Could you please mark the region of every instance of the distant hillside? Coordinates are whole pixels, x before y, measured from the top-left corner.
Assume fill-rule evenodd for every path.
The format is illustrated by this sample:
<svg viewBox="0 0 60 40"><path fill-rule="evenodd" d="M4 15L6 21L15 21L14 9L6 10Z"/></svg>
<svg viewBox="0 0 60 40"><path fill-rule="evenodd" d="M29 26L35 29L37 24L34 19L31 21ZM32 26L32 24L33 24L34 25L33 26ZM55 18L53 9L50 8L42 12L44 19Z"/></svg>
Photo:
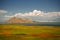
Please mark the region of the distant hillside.
<svg viewBox="0 0 60 40"><path fill-rule="evenodd" d="M13 17L11 18L6 22L11 23L34 23L36 21L32 21L34 20L27 18L23 18Z"/></svg>

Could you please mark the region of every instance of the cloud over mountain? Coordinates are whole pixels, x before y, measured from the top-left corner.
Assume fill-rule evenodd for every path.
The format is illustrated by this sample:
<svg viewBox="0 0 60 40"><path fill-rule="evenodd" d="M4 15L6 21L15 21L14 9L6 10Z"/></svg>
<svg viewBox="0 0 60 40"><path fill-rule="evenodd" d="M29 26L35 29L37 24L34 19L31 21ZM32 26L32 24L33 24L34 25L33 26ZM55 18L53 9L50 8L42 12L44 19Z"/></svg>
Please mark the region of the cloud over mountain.
<svg viewBox="0 0 60 40"><path fill-rule="evenodd" d="M25 17L30 18L34 20L36 20L42 22L46 22L50 21L51 22L55 21L56 23L56 21L60 22L59 19L60 21L60 12L45 12L38 10L33 10L32 12L24 13L16 13L13 15L9 15L11 16L7 15L3 16L6 18L17 17Z"/></svg>
<svg viewBox="0 0 60 40"><path fill-rule="evenodd" d="M23 13L17 13L13 15L9 16L10 15L5 15L5 17L12 17L17 16L15 17L22 16L37 16L48 17L60 16L60 12L48 12L46 13L42 11L36 10L31 11L33 12Z"/></svg>

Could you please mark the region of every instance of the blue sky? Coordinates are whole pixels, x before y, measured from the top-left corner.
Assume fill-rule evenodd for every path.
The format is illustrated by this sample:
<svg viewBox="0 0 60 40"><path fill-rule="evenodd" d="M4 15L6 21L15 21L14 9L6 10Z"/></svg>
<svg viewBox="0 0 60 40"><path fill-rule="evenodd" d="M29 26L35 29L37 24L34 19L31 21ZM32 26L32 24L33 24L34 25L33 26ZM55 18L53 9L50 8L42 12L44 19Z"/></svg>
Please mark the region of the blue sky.
<svg viewBox="0 0 60 40"><path fill-rule="evenodd" d="M45 12L60 12L60 0L0 0L0 10L3 10L8 11L8 12L4 14L0 13L0 17L6 15L13 15L17 13L23 13L21 14L31 12L34 10L39 10ZM43 19L44 19L44 18L43 17Z"/></svg>
<svg viewBox="0 0 60 40"><path fill-rule="evenodd" d="M60 0L0 0L0 9L4 9L12 12L18 12L20 10L22 12L27 12L37 9L37 10L48 11L46 12L51 11L60 11Z"/></svg>

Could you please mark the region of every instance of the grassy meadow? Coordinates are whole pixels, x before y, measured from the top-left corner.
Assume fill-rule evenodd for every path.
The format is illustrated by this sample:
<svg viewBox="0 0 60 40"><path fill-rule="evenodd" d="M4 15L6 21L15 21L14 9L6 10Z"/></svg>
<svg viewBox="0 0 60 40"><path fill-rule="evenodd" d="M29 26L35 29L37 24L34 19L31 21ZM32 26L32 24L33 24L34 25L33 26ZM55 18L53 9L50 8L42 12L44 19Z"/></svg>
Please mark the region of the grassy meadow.
<svg viewBox="0 0 60 40"><path fill-rule="evenodd" d="M0 40L60 40L60 26L29 26L18 24L0 24Z"/></svg>

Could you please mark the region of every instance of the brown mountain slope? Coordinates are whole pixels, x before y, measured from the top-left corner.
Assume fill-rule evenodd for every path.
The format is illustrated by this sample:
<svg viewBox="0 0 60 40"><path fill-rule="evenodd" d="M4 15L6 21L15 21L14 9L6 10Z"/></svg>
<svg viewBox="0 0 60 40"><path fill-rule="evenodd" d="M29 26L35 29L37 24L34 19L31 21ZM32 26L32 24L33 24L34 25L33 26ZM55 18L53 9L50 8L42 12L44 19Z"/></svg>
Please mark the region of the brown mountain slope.
<svg viewBox="0 0 60 40"><path fill-rule="evenodd" d="M32 23L34 22L30 19L26 18L24 18L12 17L12 18L7 21L7 22L12 23Z"/></svg>

